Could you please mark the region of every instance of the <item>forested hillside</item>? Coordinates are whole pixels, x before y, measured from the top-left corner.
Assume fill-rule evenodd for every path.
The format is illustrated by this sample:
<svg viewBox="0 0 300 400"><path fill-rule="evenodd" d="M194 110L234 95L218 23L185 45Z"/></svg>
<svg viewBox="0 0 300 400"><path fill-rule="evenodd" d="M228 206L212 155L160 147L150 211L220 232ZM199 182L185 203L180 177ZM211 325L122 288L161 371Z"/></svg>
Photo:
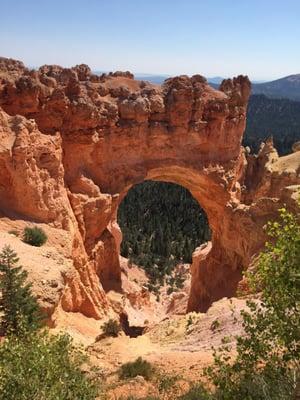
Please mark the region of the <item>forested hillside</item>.
<svg viewBox="0 0 300 400"><path fill-rule="evenodd" d="M267 96L271 98L285 98L300 101L300 74L293 74L295 75L290 75L279 79L267 82L261 83L252 83L252 94L262 94Z"/></svg>
<svg viewBox="0 0 300 400"><path fill-rule="evenodd" d="M121 254L129 258L135 263L144 267L153 282L159 281L162 283L164 275L171 273L173 267L181 261L188 263L191 262L191 255L194 249L202 243L208 240L210 236L206 215L195 200L187 190L180 186L169 183L147 181L132 188L123 201L119 208L118 221L123 233L123 240L121 248Z"/></svg>
<svg viewBox="0 0 300 400"><path fill-rule="evenodd" d="M291 147L294 142L300 140L300 102L287 99L272 99L262 95L252 95L249 102L247 114L247 124L243 144L251 147L253 151L257 151L261 142L267 138L273 135L275 146L281 155L291 152Z"/></svg>

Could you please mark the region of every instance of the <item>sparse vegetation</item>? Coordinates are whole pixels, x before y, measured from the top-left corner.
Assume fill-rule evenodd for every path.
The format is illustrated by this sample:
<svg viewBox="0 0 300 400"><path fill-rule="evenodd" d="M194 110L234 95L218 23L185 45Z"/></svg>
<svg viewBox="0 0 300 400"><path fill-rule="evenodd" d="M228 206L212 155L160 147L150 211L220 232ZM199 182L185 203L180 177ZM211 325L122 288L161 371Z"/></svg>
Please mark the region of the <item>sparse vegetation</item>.
<svg viewBox="0 0 300 400"><path fill-rule="evenodd" d="M179 272L174 272L169 276L167 277L166 282L169 286L167 290L167 294L170 294L179 290L180 289L182 289L184 285L185 277Z"/></svg>
<svg viewBox="0 0 300 400"><path fill-rule="evenodd" d="M36 226L32 227L25 227L23 235L23 240L24 242L33 246L39 247L46 243L47 239L47 236L43 229L40 228Z"/></svg>
<svg viewBox="0 0 300 400"><path fill-rule="evenodd" d="M136 361L126 363L121 366L119 370L119 377L122 379L133 378L137 376L141 376L145 378L146 380L150 380L153 376L155 371L155 369L152 365L152 364L145 360L144 360L140 357L135 360Z"/></svg>
<svg viewBox="0 0 300 400"><path fill-rule="evenodd" d="M164 373L165 374L159 374L157 379L158 381L158 389L160 393L167 393L171 391L174 392L177 388L177 384L179 377L176 375L168 375Z"/></svg>
<svg viewBox="0 0 300 400"><path fill-rule="evenodd" d="M193 324L193 320L192 315L189 315L188 320L187 318L186 329L188 330L190 326L194 325Z"/></svg>
<svg viewBox="0 0 300 400"><path fill-rule="evenodd" d="M211 324L210 328L212 332L213 332L217 331L220 327L220 321L217 319L215 319Z"/></svg>
<svg viewBox="0 0 300 400"><path fill-rule="evenodd" d="M233 399L238 400L291 400L300 372L300 277L299 273L300 257L300 230L299 215L294 215L284 209L280 210L281 221L268 224L268 232L272 241L266 244L266 249L259 257L255 273L247 275L252 291L261 292L260 302L248 301L249 311L242 311L243 324L246 335L237 337L237 356L232 358L231 353L232 349L227 340L214 354L214 364L206 370L206 375L215 386L214 399L227 400Z"/></svg>
<svg viewBox="0 0 300 400"><path fill-rule="evenodd" d="M117 337L122 329L119 322L115 320L111 319L110 319L102 325L103 335L106 337Z"/></svg>
<svg viewBox="0 0 300 400"><path fill-rule="evenodd" d="M174 290L173 286L169 286L167 289L167 293L166 291L167 295L168 295L172 294L174 291Z"/></svg>

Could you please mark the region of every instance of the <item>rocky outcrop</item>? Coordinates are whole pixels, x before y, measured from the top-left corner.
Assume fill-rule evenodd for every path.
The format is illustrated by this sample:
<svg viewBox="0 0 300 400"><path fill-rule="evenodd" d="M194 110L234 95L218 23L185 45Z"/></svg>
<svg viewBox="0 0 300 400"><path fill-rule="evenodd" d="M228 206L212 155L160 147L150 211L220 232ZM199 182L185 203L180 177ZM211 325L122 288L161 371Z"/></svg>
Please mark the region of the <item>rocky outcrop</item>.
<svg viewBox="0 0 300 400"><path fill-rule="evenodd" d="M22 221L27 220L29 225L43 223L65 231L69 234L64 247L70 239L72 251L68 254L73 258L75 268L64 275L65 286L61 299L66 310L79 311L91 316L103 316L107 304L104 293L99 287L99 280L94 267L90 264L72 207L68 198L68 192L64 182L64 169L62 161L62 145L60 135L45 135L40 132L34 120L29 120L21 116L10 116L0 110L0 165L1 169L0 180L0 214L7 222L7 217L14 221L18 220ZM52 313L54 308L50 305L54 302L50 299L48 306L44 300L43 308ZM0 242L1 248L8 241L3 238Z"/></svg>
<svg viewBox="0 0 300 400"><path fill-rule="evenodd" d="M246 153L246 160L242 175L239 180L241 191L238 201L232 199L225 207L222 221L219 227L213 229L212 243L200 246L193 254L192 275L192 287L189 302L189 310L206 309L211 303L211 301L235 293L238 284L242 278L241 272L247 268L258 253L263 248L267 238L264 228L267 222L278 217L278 209L285 206L292 211L299 210L300 186L300 151L280 158L271 141L262 144L258 155L251 155ZM218 245L217 240L221 240ZM236 268L231 267L236 264Z"/></svg>
<svg viewBox="0 0 300 400"><path fill-rule="evenodd" d="M174 182L187 188L206 211L212 232L212 243L195 253L192 269L192 286L188 310L205 310L214 300L234 294L243 271L249 264L252 257L264 244L263 224L275 215L279 205L287 201L294 207L293 195L295 187L287 189L289 185L299 185L299 152L294 153L296 167L288 173L284 162L268 144L257 157L246 154L241 144L245 123L247 102L250 92L250 84L247 77L240 76L231 80L224 80L218 92L210 87L201 75L168 78L161 86L135 80L129 72L95 76L85 64L68 69L57 66L44 66L34 71L26 69L22 63L7 59L0 59L0 135L1 139L0 156L0 210L3 215L49 224L67 231L73 244L74 274L67 278L59 304L65 311L77 311L100 319L109 307L106 292L112 289L122 291L121 271L119 257L121 233L116 223L117 208L130 187L147 179Z"/></svg>

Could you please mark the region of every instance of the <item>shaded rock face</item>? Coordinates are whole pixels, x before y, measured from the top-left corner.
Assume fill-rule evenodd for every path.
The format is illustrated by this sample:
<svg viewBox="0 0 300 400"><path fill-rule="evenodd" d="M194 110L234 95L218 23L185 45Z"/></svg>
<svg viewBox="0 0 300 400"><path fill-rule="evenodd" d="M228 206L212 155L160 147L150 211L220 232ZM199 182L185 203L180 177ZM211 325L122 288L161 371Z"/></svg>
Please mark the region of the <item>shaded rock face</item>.
<svg viewBox="0 0 300 400"><path fill-rule="evenodd" d="M294 170L287 173L275 150L266 151L269 145L257 156L247 155L241 145L245 123L247 102L250 92L250 84L247 77L240 76L231 80L224 80L218 92L210 87L202 76L181 76L166 80L162 86L134 80L132 74L119 72L100 76L93 75L87 65L81 65L68 69L57 66L44 66L36 71L27 70L21 62L1 58L0 63L0 167L0 210L3 215L43 222L68 231L73 241L74 274L67 279L60 303L64 310L81 312L88 316L101 318L109 307L105 292L113 288L122 291L119 256L121 233L116 222L117 208L131 186L148 179L172 182L186 187L205 210L212 230L212 242L194 252L189 310L206 310L213 301L225 296L232 296L242 275L242 270L248 266L252 258L263 246L265 237L262 227L266 221L275 216L278 206L286 202L292 207L296 207L294 192L299 184L299 170L295 166L300 157L298 151L293 154L296 158Z"/></svg>

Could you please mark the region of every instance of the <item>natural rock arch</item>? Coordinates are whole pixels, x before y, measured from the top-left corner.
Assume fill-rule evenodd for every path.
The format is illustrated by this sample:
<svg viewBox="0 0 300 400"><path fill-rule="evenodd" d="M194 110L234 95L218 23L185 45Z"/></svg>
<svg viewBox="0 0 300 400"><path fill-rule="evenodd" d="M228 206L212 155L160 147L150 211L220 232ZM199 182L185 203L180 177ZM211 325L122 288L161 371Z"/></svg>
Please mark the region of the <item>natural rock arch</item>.
<svg viewBox="0 0 300 400"><path fill-rule="evenodd" d="M284 189L290 185L299 185L299 170L288 171L269 142L261 151L259 157L248 155L241 146L250 87L249 78L240 76L231 80L224 80L217 92L199 74L192 77L182 76L166 80L162 86L134 80L130 73L118 73L99 76L93 75L86 64L67 69L57 66L43 66L37 71L30 71L14 60L0 59L0 106L5 111L0 114L0 134L3 145L0 154L0 165L5 173L0 176L0 209L3 215L11 215L49 224L67 231L72 239L74 272L66 277L66 284L59 305L66 311L79 311L88 316L101 318L110 307L99 281L120 283L119 249L121 234L116 222L117 207L131 186L148 179L178 183L188 189L206 212L212 232L212 243L194 253L192 269L192 285L188 309L205 311L214 300L234 294L243 269L248 266L252 258L263 245L265 237L262 227L267 220L274 216L279 205L286 201L295 208L294 189ZM299 160L296 152L292 157Z"/></svg>
<svg viewBox="0 0 300 400"><path fill-rule="evenodd" d="M202 246L201 255L203 258L203 268L192 272L197 275L197 283L193 281L193 285L198 285L196 299L193 299L193 288L191 294L191 298L189 304L189 311L194 310L206 311L211 302L225 296L233 296L236 290L238 282L242 279L243 261L243 254L234 243L235 242L227 239L229 234L226 230L224 219L231 218L231 212L227 212L228 193L227 189L221 185L219 180L221 177L214 170L204 171L185 167L171 166L150 169L147 173L144 180L154 180L162 182L169 182L177 184L189 190L193 196L204 210L207 216L212 233L212 241L206 246ZM121 192L118 204L119 205L131 186L126 188ZM119 247L121 237L119 234L116 241ZM140 176L138 181L133 181L132 185L140 182ZM194 255L199 259L199 254ZM201 290L201 296L198 295Z"/></svg>

